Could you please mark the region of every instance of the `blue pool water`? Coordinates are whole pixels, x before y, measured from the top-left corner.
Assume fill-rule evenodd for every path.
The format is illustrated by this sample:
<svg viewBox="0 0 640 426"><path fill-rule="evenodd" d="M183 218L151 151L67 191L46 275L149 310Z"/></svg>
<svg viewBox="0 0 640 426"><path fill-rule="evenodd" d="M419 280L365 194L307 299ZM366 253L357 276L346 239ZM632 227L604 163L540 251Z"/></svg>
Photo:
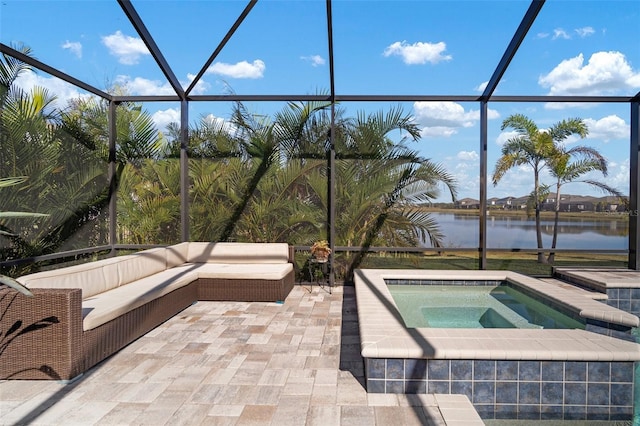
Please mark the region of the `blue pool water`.
<svg viewBox="0 0 640 426"><path fill-rule="evenodd" d="M556 329L575 328L584 329L585 325L581 322L507 285L493 286L426 285L422 286L399 285L388 285L389 289L404 321L407 328L535 328Z"/></svg>

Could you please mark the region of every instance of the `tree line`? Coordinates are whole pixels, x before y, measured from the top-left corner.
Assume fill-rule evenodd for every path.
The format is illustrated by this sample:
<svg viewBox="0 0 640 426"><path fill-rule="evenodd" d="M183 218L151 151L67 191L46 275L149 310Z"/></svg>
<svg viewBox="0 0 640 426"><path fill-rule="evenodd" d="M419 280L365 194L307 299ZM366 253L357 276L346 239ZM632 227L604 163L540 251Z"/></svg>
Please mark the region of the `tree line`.
<svg viewBox="0 0 640 426"><path fill-rule="evenodd" d="M203 117L188 130L190 239L201 241L271 241L310 246L317 239L326 239L328 206L327 159L331 150L335 151L336 246L415 246L427 241L439 247L443 237L435 220L415 206L434 200L444 188L455 199L457 182L442 166L422 156L408 145L420 139L419 128L401 107L370 113L358 112L355 117L347 116L344 110L336 107L332 128L331 105L327 102L290 102L271 117L253 114L240 102L235 103L227 121ZM137 103L123 102L116 107L117 142L113 178L109 180L108 102L94 97L77 98L62 109L55 106L55 95L38 86L27 92L14 85L19 75L31 67L5 54L1 62L0 177L14 177L23 180L19 184L1 188L0 210L46 213L39 217L0 217L2 259L18 259L108 243L108 221L116 219L118 244L170 244L180 241L180 144L178 124L170 125L165 135L156 129L150 114ZM362 260L358 253L346 253L341 266L346 274ZM117 218L109 218L107 206L113 195L117 196ZM21 47L22 53L31 54L29 48Z"/></svg>

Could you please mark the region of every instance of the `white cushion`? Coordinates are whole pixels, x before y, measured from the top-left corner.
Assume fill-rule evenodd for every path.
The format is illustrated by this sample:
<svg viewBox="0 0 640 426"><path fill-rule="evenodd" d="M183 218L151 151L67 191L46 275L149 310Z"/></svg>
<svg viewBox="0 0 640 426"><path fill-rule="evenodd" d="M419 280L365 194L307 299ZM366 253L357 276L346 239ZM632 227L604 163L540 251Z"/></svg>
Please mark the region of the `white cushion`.
<svg viewBox="0 0 640 426"><path fill-rule="evenodd" d="M166 247L166 260L167 268L171 268L173 267L182 265L187 262L189 242L185 242L178 244Z"/></svg>
<svg viewBox="0 0 640 426"><path fill-rule="evenodd" d="M128 284L88 298L83 301L83 329L86 331L97 327L174 290L189 284L197 278L193 265L185 265L163 271Z"/></svg>
<svg viewBox="0 0 640 426"><path fill-rule="evenodd" d="M289 258L289 247L287 243L232 243L222 242L217 243L191 242L188 249L188 262L193 263L215 263L238 264L262 264L287 263Z"/></svg>
<svg viewBox="0 0 640 426"><path fill-rule="evenodd" d="M162 271L166 269L166 248L155 248L128 255L119 257L120 261L117 263L118 281L118 285L121 286Z"/></svg>
<svg viewBox="0 0 640 426"><path fill-rule="evenodd" d="M118 277L116 264L120 260L116 257L87 263L65 267L58 269L40 272L23 276L16 279L28 288L81 288L83 299L109 290L118 286Z"/></svg>
<svg viewBox="0 0 640 426"><path fill-rule="evenodd" d="M205 263L201 264L197 264L196 272L199 278L239 279L272 280L281 280L293 271L293 264L289 263L265 264L226 264Z"/></svg>

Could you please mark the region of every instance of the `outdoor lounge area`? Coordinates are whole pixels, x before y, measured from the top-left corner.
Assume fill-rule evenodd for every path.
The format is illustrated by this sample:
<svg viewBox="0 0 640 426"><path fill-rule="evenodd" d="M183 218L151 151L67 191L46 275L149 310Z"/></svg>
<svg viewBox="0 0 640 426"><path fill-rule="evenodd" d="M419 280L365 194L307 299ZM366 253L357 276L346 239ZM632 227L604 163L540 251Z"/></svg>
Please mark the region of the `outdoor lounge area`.
<svg viewBox="0 0 640 426"><path fill-rule="evenodd" d="M0 425L335 425L640 426L640 52L637 45L640 2L538 0L420 1L115 0L86 2L4 0L0 10Z"/></svg>

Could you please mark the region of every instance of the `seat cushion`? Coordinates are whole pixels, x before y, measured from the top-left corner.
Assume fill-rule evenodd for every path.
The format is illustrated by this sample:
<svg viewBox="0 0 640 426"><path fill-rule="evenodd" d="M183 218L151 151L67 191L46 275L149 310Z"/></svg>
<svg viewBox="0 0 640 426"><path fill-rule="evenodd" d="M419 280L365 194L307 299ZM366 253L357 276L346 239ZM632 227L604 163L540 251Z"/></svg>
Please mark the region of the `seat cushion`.
<svg viewBox="0 0 640 426"><path fill-rule="evenodd" d="M185 265L180 267L172 268L96 295L83 300L83 329L86 331L97 327L176 289L189 284L197 279L196 267L192 265Z"/></svg>
<svg viewBox="0 0 640 426"><path fill-rule="evenodd" d="M196 272L199 278L241 279L248 280L280 280L284 278L293 271L293 264L289 263L259 264L229 264L203 263L197 264Z"/></svg>

